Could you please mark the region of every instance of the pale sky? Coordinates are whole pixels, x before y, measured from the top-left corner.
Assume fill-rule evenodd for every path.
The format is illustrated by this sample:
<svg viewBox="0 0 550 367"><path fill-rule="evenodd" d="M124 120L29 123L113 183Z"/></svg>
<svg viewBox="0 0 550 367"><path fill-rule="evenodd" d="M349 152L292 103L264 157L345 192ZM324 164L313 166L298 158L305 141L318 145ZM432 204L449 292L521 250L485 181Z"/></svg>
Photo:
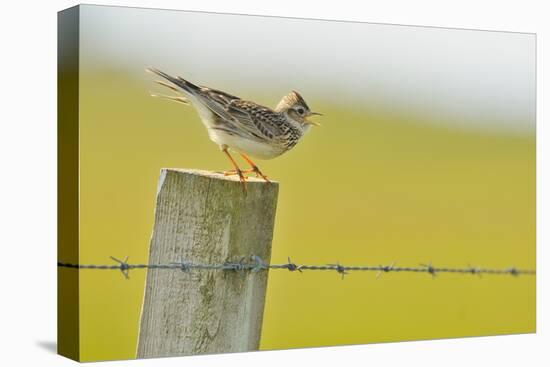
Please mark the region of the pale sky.
<svg viewBox="0 0 550 367"><path fill-rule="evenodd" d="M86 5L81 8L81 64L84 69L109 65L126 70L140 78L144 78L144 67L153 66L172 74L180 75L202 85L215 87L248 99L251 91L258 91L266 95L282 95L293 89L299 90L308 99L330 100L345 105L364 107L381 105L403 111L427 111L449 123L460 124L472 128L533 133L535 129L535 34L530 34L391 25L191 12Z"/></svg>

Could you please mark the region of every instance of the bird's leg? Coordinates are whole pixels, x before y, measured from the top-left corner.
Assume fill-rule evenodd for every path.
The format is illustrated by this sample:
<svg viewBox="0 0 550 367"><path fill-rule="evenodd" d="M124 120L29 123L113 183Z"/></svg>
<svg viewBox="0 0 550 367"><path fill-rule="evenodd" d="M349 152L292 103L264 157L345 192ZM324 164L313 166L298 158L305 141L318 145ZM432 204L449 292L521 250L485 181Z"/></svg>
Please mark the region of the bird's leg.
<svg viewBox="0 0 550 367"><path fill-rule="evenodd" d="M258 178L259 177L261 176L266 182L270 182L269 180L259 169L249 157L243 153L240 153L240 154L243 158L251 167L251 172L254 172Z"/></svg>
<svg viewBox="0 0 550 367"><path fill-rule="evenodd" d="M230 154L227 149L228 148L224 146L222 149L223 153L224 152L231 162L235 169L235 172L239 177L240 182L242 183L244 192L246 192L246 179L244 175L242 170L238 167L237 163L235 162L233 158ZM230 172L224 172L224 174L234 174Z"/></svg>

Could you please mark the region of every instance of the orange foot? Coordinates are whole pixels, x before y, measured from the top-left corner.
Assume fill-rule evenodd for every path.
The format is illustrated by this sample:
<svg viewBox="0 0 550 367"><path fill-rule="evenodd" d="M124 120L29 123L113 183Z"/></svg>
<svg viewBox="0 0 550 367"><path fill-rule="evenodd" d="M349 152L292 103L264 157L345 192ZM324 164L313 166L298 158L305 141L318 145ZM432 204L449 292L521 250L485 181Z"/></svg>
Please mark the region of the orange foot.
<svg viewBox="0 0 550 367"><path fill-rule="evenodd" d="M246 185L246 181L247 177L243 174L246 173L250 173L239 169L237 170L224 171L223 173L225 176L229 176L238 175L238 176L243 188L243 190L246 194L247 189Z"/></svg>
<svg viewBox="0 0 550 367"><path fill-rule="evenodd" d="M267 176L265 176L255 164L246 154L242 153L240 153L240 154L247 163L251 166L251 170L247 171L250 172L252 172L256 174L256 177L262 177L266 182L270 182Z"/></svg>
<svg viewBox="0 0 550 367"><path fill-rule="evenodd" d="M270 181L267 176L266 176L261 172L257 166L253 165L251 171L255 173L258 178L260 177L264 179L266 182L270 182Z"/></svg>

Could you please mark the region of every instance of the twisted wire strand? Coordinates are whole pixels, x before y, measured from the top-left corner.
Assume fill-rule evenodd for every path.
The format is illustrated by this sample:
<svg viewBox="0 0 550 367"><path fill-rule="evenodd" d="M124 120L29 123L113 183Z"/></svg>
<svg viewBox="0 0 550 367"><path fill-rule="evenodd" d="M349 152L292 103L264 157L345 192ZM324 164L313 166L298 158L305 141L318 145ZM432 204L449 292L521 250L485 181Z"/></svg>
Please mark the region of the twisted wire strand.
<svg viewBox="0 0 550 367"><path fill-rule="evenodd" d="M212 264L198 264L184 261L161 264L134 264L128 263L128 256L123 260L110 256L115 263L110 265L86 264L77 264L58 261L57 266L66 268L106 270L119 270L127 280L131 269L160 269L179 270L185 272L197 270L248 271L253 273L272 269L285 269L291 272L316 271L336 271L343 278L351 272L356 271L367 271L376 272L377 279L383 273L395 272L426 273L434 277L438 274L443 273L468 274L480 276L484 274L497 275L510 275L516 277L522 275L536 275L536 270L526 269L519 269L515 267L504 268L462 267L437 267L430 264L420 264L416 267L401 267L392 265L362 265L346 266L339 263L320 265L295 264L288 257L288 262L283 264L268 264L255 254L249 257L241 257L238 261Z"/></svg>

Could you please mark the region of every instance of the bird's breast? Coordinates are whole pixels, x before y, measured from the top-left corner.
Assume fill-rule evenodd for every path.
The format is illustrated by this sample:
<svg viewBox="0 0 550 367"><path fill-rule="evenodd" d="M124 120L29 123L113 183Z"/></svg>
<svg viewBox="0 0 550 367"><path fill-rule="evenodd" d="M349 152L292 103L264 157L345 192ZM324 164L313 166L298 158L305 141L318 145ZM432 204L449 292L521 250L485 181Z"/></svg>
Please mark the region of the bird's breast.
<svg viewBox="0 0 550 367"><path fill-rule="evenodd" d="M210 139L219 145L226 145L234 150L238 151L259 159L272 159L284 153L287 149L276 144L261 141L253 140L228 132L216 129L208 129Z"/></svg>

